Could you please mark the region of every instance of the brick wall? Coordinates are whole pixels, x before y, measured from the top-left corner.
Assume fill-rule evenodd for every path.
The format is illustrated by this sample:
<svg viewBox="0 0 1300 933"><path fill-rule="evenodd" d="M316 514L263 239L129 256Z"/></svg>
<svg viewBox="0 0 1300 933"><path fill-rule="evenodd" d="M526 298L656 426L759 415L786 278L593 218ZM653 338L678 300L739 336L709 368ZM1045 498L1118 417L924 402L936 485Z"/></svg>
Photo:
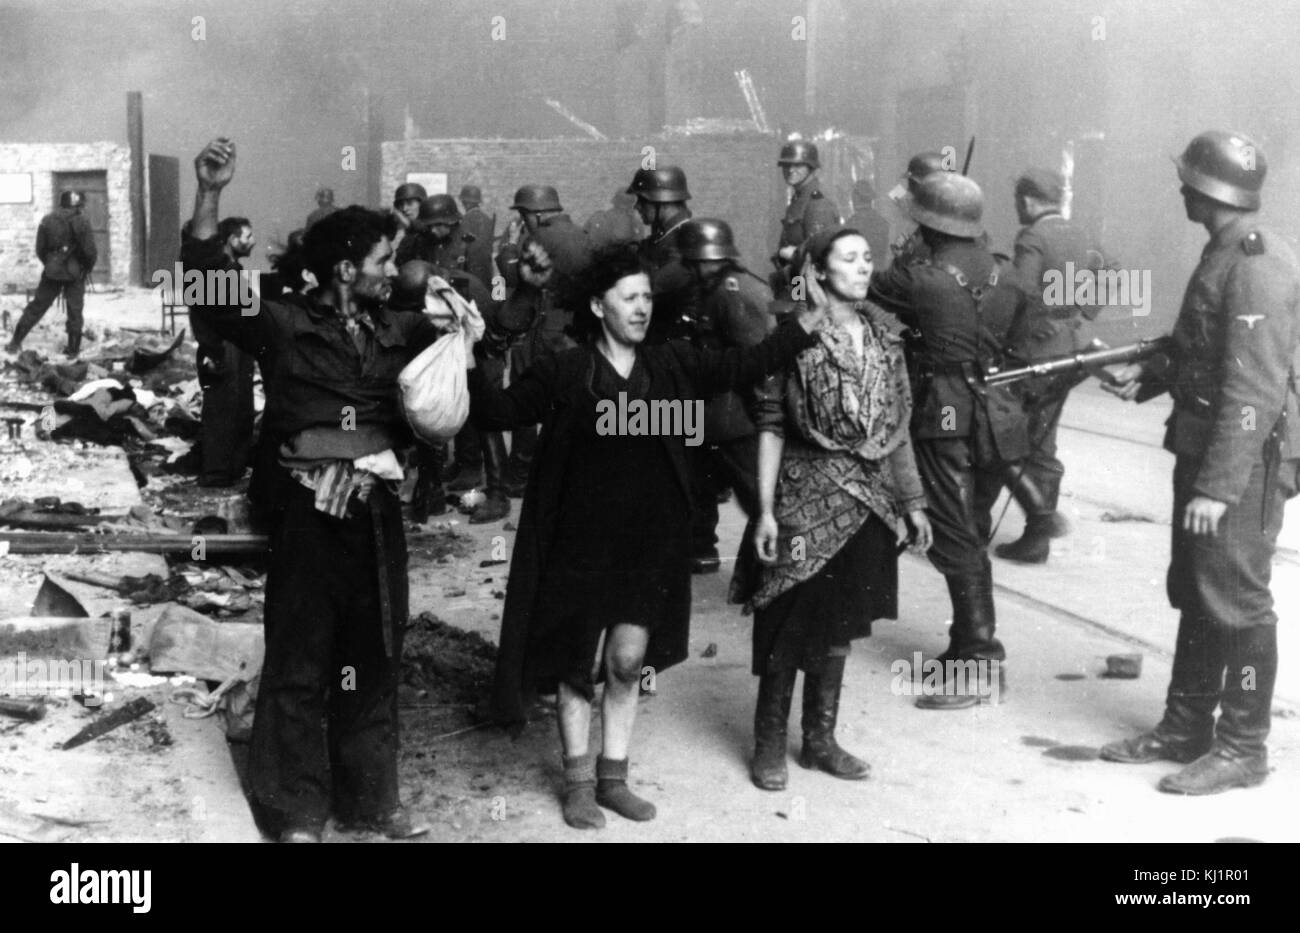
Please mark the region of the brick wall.
<svg viewBox="0 0 1300 933"><path fill-rule="evenodd" d="M762 277L771 269L766 257L774 250L786 190L775 163L780 144L773 136L698 136L694 137L604 141L577 139L415 140L382 144L382 189L387 199L408 172L446 172L449 192L456 196L463 184L478 184L484 192L484 210L497 215L498 234L513 213L508 209L516 189L526 183L551 184L557 187L562 205L579 226L596 210L607 208L616 189L626 188L641 163L644 146L652 146L658 166L677 164L685 170L692 199L688 204L696 217L719 217L732 225L745 264Z"/></svg>
<svg viewBox="0 0 1300 933"><path fill-rule="evenodd" d="M130 152L127 147L108 142L87 143L18 144L0 143L0 172L26 172L32 174L32 202L27 204L0 204L0 286L33 287L39 280L42 268L34 253L36 232L41 218L55 208L54 172L106 171L111 259L110 280L115 287L128 285L132 230L129 197Z"/></svg>

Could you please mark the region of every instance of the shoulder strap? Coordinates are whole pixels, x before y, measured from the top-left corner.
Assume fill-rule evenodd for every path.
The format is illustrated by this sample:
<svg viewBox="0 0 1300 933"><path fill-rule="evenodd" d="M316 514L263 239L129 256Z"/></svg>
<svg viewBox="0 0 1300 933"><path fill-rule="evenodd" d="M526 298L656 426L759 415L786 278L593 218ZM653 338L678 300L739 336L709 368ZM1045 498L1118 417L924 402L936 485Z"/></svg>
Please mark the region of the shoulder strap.
<svg viewBox="0 0 1300 933"><path fill-rule="evenodd" d="M981 285L971 285L964 272L955 266L947 263L936 264L936 268L941 269L952 277L957 283L972 299L976 316L977 338L987 344L990 351L999 356L1003 351L1004 345L1003 340L991 332L985 323L982 314L986 298L991 294L998 282L1000 269L996 261L988 279Z"/></svg>

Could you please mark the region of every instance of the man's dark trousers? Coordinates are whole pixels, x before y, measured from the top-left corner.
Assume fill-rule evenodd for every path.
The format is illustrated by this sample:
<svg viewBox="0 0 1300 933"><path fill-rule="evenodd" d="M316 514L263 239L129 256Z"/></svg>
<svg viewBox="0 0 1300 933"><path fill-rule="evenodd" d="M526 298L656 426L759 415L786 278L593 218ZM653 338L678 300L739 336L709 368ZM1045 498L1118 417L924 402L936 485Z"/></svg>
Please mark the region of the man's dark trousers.
<svg viewBox="0 0 1300 933"><path fill-rule="evenodd" d="M222 341L218 346L200 347L198 373L203 392L200 435L201 466L200 485L230 485L240 480L249 461L252 447L254 419L253 392L254 359L227 341Z"/></svg>
<svg viewBox="0 0 1300 933"><path fill-rule="evenodd" d="M69 281L58 281L42 275L33 298L26 307L15 328L15 335L20 339L25 336L34 328L57 298L61 292L65 298L67 309L67 333L69 338L78 337L82 334L85 287L85 278L79 278Z"/></svg>
<svg viewBox="0 0 1300 933"><path fill-rule="evenodd" d="M399 500L382 482L373 486L367 503L352 499L347 516L339 520L314 509L314 492L284 475L279 498L283 505L272 532L265 612L266 654L259 687L249 763L252 797L274 833L293 828L321 829L331 812L340 823L379 818L399 806L397 767L399 728L396 690L400 668L401 634L409 613L407 557ZM391 651L385 652L379 572L383 566L391 608ZM383 560L377 555L376 524L382 533Z"/></svg>

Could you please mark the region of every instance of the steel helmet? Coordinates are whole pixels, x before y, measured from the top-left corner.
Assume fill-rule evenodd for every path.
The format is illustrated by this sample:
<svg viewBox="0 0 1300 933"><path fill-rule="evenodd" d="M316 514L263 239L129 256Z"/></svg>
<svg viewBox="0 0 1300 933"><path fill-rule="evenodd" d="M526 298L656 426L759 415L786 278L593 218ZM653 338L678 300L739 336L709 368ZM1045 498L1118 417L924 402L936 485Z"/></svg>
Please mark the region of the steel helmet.
<svg viewBox="0 0 1300 933"><path fill-rule="evenodd" d="M1248 210L1258 210L1261 202L1260 193L1267 169L1267 164L1262 150L1248 137L1242 134L1212 130L1197 135L1188 145L1182 156L1174 160L1180 180L1187 186L1215 200L1231 206Z"/></svg>
<svg viewBox="0 0 1300 933"><path fill-rule="evenodd" d="M782 147L778 159L778 165L797 164L802 164L816 170L820 167L818 150L813 143L801 140L787 141Z"/></svg>
<svg viewBox="0 0 1300 933"><path fill-rule="evenodd" d="M647 201L655 203L667 203L682 202L691 199L684 170L676 166L667 166L659 168L638 170L627 192Z"/></svg>
<svg viewBox="0 0 1300 933"><path fill-rule="evenodd" d="M959 174L941 171L920 180L907 206L911 218L920 225L957 237L972 238L980 236L983 231L981 223L983 203L983 193L974 181Z"/></svg>
<svg viewBox="0 0 1300 933"><path fill-rule="evenodd" d="M419 214L419 219L427 223L458 223L462 216L454 198L446 194L438 194L429 197L422 203Z"/></svg>
<svg viewBox="0 0 1300 933"><path fill-rule="evenodd" d="M512 209L533 211L534 212L562 210L557 191L554 187L542 185L524 185L516 191Z"/></svg>
<svg viewBox="0 0 1300 933"><path fill-rule="evenodd" d="M477 185L466 185L463 186L460 192L460 199L462 203L469 205L477 205L481 204L483 199L481 190Z"/></svg>
<svg viewBox="0 0 1300 933"><path fill-rule="evenodd" d="M912 156L907 165L905 176L909 181L915 183L937 172L952 170L945 166L945 156L940 152L931 150L922 152Z"/></svg>
<svg viewBox="0 0 1300 933"><path fill-rule="evenodd" d="M426 189L421 185L414 183L405 183L398 186L394 195L394 204L398 204L407 200L417 199L422 202L428 197Z"/></svg>
<svg viewBox="0 0 1300 933"><path fill-rule="evenodd" d="M740 254L735 245L732 229L726 222L717 219L693 218L682 225L678 233L677 245L681 258L688 261L706 261L738 258Z"/></svg>

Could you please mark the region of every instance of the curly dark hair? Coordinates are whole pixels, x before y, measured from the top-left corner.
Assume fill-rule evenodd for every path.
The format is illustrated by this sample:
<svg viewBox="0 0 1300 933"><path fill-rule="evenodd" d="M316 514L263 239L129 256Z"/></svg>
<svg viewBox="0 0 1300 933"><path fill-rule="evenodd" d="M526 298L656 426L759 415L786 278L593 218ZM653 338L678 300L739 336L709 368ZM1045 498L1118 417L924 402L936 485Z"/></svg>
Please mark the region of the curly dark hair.
<svg viewBox="0 0 1300 933"><path fill-rule="evenodd" d="M641 254L637 243L617 242L597 250L586 265L572 274L561 276L557 290L557 303L562 307L573 312L574 318L569 332L572 337L580 342L592 340L601 333L601 321L590 311L591 299L602 296L623 278L639 274L650 275L652 270Z"/></svg>
<svg viewBox="0 0 1300 933"><path fill-rule="evenodd" d="M302 249L303 265L312 272L321 287L327 287L333 278L335 264L347 260L359 267L376 244L384 237L392 238L395 232L395 220L390 213L371 210L358 205L353 205L328 215L311 226L304 236Z"/></svg>

